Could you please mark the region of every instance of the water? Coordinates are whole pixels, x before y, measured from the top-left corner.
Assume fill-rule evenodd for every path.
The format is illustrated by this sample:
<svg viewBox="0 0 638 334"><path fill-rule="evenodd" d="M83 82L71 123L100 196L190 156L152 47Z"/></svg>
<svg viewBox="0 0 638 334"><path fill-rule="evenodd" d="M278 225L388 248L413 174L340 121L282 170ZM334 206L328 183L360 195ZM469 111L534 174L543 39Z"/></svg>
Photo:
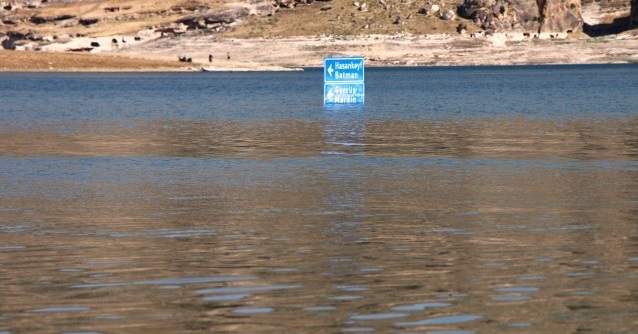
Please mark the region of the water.
<svg viewBox="0 0 638 334"><path fill-rule="evenodd" d="M502 332L567 333L581 331L630 333L638 328L638 69L634 65L584 66L367 69L365 106L322 106L322 71L313 69L302 73L0 74L0 333L291 333L481 333Z"/></svg>

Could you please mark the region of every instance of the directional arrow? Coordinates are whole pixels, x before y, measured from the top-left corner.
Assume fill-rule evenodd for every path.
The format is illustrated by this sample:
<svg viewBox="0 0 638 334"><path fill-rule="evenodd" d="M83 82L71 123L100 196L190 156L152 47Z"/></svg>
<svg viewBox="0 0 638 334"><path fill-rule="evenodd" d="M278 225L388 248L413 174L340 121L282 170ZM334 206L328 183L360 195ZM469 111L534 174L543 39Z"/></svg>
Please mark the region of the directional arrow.
<svg viewBox="0 0 638 334"><path fill-rule="evenodd" d="M332 65L331 63L327 70L330 76L332 77L332 72L334 71L332 67Z"/></svg>

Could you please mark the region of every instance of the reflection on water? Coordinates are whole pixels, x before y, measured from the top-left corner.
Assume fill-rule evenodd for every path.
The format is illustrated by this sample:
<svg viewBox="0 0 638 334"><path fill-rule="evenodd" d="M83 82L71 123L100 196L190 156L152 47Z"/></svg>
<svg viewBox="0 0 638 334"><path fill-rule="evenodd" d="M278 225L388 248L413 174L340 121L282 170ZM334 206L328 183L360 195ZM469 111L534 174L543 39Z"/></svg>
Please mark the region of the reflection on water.
<svg viewBox="0 0 638 334"><path fill-rule="evenodd" d="M56 332L117 333L274 332L330 333L335 332L421 332L466 333L516 331L547 333L636 331L638 304L638 114L621 117L463 117L439 119L373 118L358 110L345 115L327 109L323 115L306 120L296 118L240 119L138 119L133 122L64 120L38 125L4 127L0 133L0 333Z"/></svg>
<svg viewBox="0 0 638 334"><path fill-rule="evenodd" d="M601 160L635 159L638 155L638 118L614 119L592 123L588 120L567 120L563 121L518 119L481 118L441 121L389 120L369 120L357 119L316 121L282 120L236 122L218 121L185 121L141 122L135 126L106 125L98 129L79 123L66 123L62 126L51 126L32 129L11 129L0 132L0 155L103 156L138 156L208 158L249 158L320 157L327 154L362 154L379 157L444 158L560 159Z"/></svg>

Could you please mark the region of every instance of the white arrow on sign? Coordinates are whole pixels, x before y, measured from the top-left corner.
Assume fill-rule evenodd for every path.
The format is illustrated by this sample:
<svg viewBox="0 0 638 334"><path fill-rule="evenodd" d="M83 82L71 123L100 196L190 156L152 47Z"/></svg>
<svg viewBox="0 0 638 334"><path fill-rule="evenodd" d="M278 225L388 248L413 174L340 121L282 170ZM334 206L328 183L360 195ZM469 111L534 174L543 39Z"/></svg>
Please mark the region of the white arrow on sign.
<svg viewBox="0 0 638 334"><path fill-rule="evenodd" d="M332 67L332 65L331 63L327 70L330 76L332 77L332 72L334 71Z"/></svg>

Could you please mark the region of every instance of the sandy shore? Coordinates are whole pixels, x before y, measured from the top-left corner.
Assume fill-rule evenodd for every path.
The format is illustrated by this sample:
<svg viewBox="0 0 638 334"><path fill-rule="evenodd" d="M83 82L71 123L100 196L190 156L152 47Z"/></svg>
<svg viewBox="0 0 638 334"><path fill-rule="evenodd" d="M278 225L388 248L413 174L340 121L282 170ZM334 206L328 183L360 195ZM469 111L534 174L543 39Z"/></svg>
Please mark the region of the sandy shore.
<svg viewBox="0 0 638 334"><path fill-rule="evenodd" d="M128 71L153 71L170 70L195 71L204 68L211 70L246 71L255 70L288 70L306 67L320 67L327 56L357 55L367 57L366 66L450 66L475 65L575 64L618 63L638 63L638 32L630 31L623 34L600 38L576 37L564 35L530 37L517 33L504 33L485 36L443 34L423 36L407 35L327 36L274 39L261 38L253 39L226 39L213 36L188 36L172 37L146 36L142 41L134 41L133 36L114 36L100 38L101 47L86 53L70 53L61 51L88 45L93 41L87 38L49 44L33 52L4 51L0 56L0 71L52 71L56 70L83 71L115 70ZM192 58L190 63L178 62L178 57ZM111 39L118 39L127 43L111 44ZM54 61L59 57L71 57L69 61ZM213 61L209 63L209 55L213 55Z"/></svg>

